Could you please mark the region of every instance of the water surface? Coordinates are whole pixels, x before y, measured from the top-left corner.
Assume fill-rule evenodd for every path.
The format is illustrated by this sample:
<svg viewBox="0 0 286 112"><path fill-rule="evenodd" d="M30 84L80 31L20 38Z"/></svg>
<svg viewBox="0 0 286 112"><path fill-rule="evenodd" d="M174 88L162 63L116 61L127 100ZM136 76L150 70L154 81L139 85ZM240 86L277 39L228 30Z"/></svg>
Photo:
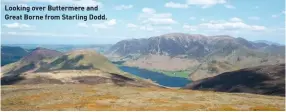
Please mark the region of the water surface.
<svg viewBox="0 0 286 112"><path fill-rule="evenodd" d="M168 76L161 73L157 72L150 71L145 69L141 69L136 67L120 66L119 67L122 71L127 72L134 75L141 77L141 78L150 79L155 82L161 85L171 87L183 87L190 83L191 81L185 78L175 77Z"/></svg>

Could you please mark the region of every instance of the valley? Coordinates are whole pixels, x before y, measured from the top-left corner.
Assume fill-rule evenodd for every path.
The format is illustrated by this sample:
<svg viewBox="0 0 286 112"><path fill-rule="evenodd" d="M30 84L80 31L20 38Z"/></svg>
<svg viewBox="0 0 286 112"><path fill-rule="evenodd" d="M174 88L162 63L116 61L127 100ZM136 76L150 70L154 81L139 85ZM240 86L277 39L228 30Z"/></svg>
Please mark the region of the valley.
<svg viewBox="0 0 286 112"><path fill-rule="evenodd" d="M175 33L148 38L127 40L123 40L113 45L9 45L1 46L1 94L1 109L4 110L242 110L285 110L285 46L248 41L242 38L236 38L229 36L210 36Z"/></svg>
<svg viewBox="0 0 286 112"><path fill-rule="evenodd" d="M270 65L284 63L285 59L285 46L260 42L254 42L246 40L243 38L237 37L237 38L226 35L207 36L203 35L195 34L171 33L147 38L123 40L110 47L105 53L105 54L109 59L119 61L125 61L123 64L127 66L140 67L138 68L144 69L160 71L166 71L169 76L171 74L167 72L185 71L189 73L188 78L193 81L215 76L221 73L227 72L240 69L262 65Z"/></svg>

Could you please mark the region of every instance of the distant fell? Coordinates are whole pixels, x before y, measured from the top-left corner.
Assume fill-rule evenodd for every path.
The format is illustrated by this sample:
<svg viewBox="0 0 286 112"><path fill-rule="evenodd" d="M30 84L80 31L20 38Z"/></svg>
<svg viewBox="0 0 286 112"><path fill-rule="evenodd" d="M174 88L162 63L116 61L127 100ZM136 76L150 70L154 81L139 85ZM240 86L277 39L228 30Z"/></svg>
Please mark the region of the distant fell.
<svg viewBox="0 0 286 112"><path fill-rule="evenodd" d="M15 47L5 46L1 46L1 66L15 62L19 60L24 56L28 54L28 53L29 52L24 49L20 47Z"/></svg>

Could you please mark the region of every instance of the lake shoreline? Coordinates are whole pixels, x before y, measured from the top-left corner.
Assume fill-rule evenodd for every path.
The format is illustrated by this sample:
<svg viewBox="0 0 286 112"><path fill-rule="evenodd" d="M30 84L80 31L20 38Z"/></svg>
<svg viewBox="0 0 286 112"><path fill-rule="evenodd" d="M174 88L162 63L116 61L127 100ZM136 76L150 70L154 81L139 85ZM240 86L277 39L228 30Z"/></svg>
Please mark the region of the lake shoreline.
<svg viewBox="0 0 286 112"><path fill-rule="evenodd" d="M125 61L118 61L114 62L111 62L117 66L125 66L132 67L140 69L144 69L150 71L161 73L168 76L173 77L185 78L191 81L189 78L189 71L187 70L171 71L166 70L152 69L148 69L135 66L132 66L124 65Z"/></svg>
<svg viewBox="0 0 286 112"><path fill-rule="evenodd" d="M133 67L122 65L116 64L122 71L138 76L145 79L149 79L161 85L169 87L184 87L188 84L192 81L186 78L176 77L169 76L165 74L158 72L150 70L144 69L137 67Z"/></svg>

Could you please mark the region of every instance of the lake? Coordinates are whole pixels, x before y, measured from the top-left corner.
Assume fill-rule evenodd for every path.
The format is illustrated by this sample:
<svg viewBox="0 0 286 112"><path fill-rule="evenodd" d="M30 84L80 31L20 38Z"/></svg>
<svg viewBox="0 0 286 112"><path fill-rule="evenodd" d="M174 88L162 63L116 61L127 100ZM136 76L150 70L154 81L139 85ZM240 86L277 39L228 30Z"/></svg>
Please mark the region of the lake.
<svg viewBox="0 0 286 112"><path fill-rule="evenodd" d="M190 83L191 81L185 78L176 77L172 77L165 75L161 73L150 71L145 69L141 69L136 67L120 66L118 66L122 71L127 72L134 75L141 77L141 78L150 79L155 82L161 85L171 87L183 87Z"/></svg>

